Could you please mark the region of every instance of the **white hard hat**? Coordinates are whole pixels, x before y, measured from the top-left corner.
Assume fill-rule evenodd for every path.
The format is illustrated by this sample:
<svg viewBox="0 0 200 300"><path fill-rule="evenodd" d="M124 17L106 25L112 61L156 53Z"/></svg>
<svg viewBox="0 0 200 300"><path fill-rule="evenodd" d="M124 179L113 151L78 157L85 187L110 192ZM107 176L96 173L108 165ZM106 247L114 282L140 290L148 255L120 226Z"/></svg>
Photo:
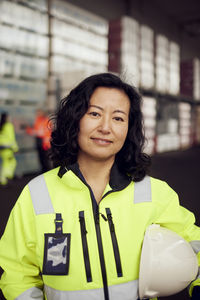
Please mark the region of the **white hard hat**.
<svg viewBox="0 0 200 300"><path fill-rule="evenodd" d="M139 280L139 293L140 299L167 296L178 293L185 288L196 278L198 271L198 263L197 258L190 244L177 234L176 233L157 224L153 224L148 227L145 234L143 243L140 263Z"/></svg>

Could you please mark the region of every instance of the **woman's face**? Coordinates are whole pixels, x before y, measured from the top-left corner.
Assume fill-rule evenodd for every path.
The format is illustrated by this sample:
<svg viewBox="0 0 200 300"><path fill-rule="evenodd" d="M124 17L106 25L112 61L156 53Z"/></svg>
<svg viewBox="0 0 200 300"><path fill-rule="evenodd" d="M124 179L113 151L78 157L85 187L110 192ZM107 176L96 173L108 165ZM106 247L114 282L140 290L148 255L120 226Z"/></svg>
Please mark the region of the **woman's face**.
<svg viewBox="0 0 200 300"><path fill-rule="evenodd" d="M116 88L98 87L91 96L88 110L80 121L80 128L78 136L79 151L78 156L78 161L82 159L103 160L101 161L110 160L114 160L116 154L119 152L123 145L127 136L129 121L130 101L127 95L123 91Z"/></svg>

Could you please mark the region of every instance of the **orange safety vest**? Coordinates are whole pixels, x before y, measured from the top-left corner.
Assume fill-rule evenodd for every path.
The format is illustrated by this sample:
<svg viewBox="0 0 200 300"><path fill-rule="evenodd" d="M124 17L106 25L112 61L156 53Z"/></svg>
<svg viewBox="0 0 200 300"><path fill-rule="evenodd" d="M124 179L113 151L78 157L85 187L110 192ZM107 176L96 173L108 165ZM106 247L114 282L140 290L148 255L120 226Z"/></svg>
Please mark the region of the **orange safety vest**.
<svg viewBox="0 0 200 300"><path fill-rule="evenodd" d="M48 117L42 116L38 116L35 121L33 127L28 127L26 128L26 132L30 135L38 137L42 139L42 146L44 150L48 150L50 147L50 142L51 132L49 124L49 121Z"/></svg>

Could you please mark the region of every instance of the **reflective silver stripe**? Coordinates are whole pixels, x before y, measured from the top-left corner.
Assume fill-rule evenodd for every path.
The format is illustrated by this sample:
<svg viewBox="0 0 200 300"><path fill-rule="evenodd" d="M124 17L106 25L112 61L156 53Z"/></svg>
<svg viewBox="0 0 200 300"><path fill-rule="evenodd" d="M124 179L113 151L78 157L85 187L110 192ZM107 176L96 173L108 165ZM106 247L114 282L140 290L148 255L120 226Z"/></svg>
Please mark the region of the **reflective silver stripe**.
<svg viewBox="0 0 200 300"><path fill-rule="evenodd" d="M190 244L193 249L193 251L197 254L199 251L200 253L200 241L196 240L195 241L191 241Z"/></svg>
<svg viewBox="0 0 200 300"><path fill-rule="evenodd" d="M134 280L136 281L131 281L126 283L110 286L109 287L109 295L111 300L134 300L138 299L138 280Z"/></svg>
<svg viewBox="0 0 200 300"><path fill-rule="evenodd" d="M100 300L104 299L104 293L103 288L97 289L93 289L74 291L62 291L56 290L48 286L45 286L44 289L48 300L75 300L79 299L84 300ZM117 285L109 286L109 299L112 300L137 300L138 298L138 280L134 280L136 281L132 281L125 283L124 283Z"/></svg>
<svg viewBox="0 0 200 300"><path fill-rule="evenodd" d="M104 293L103 288L97 289L93 289L73 291L62 291L54 289L48 286L44 286L45 292L46 295L48 300L80 300L100 300L104 299Z"/></svg>
<svg viewBox="0 0 200 300"><path fill-rule="evenodd" d="M24 292L16 298L14 299L17 300L32 300L30 299L44 300L44 296L42 290L40 290L40 289L36 287L33 287L29 289Z"/></svg>
<svg viewBox="0 0 200 300"><path fill-rule="evenodd" d="M33 205L35 212L36 215L41 214L45 214L54 213L54 209L51 201L46 183L43 175L40 175L38 176L29 182L29 184L28 184L30 192Z"/></svg>
<svg viewBox="0 0 200 300"><path fill-rule="evenodd" d="M135 182L134 185L134 203L150 202L152 201L151 192L151 180L149 176L145 176L143 180L139 182Z"/></svg>

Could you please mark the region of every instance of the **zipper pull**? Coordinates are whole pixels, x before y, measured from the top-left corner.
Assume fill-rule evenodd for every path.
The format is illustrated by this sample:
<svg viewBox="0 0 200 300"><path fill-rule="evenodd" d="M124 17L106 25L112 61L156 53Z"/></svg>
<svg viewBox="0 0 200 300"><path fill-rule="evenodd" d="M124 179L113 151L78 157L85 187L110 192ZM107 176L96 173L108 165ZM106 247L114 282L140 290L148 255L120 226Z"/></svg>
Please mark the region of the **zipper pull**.
<svg viewBox="0 0 200 300"><path fill-rule="evenodd" d="M103 213L99 213L106 222L108 220Z"/></svg>

